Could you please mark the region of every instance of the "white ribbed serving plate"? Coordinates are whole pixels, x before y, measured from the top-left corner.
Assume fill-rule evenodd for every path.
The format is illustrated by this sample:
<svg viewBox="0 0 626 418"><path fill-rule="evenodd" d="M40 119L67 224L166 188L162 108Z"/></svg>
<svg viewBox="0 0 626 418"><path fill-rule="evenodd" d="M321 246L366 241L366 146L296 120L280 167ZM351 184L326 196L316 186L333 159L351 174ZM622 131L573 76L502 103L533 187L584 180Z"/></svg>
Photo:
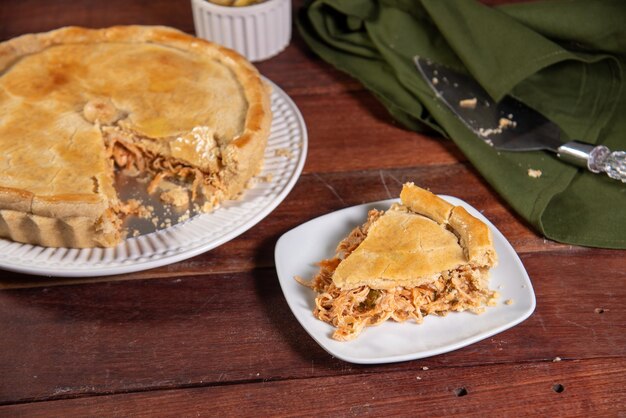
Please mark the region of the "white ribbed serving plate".
<svg viewBox="0 0 626 418"><path fill-rule="evenodd" d="M22 244L0 239L0 268L24 273L49 276L80 277L120 274L149 269L183 260L207 251L225 243L241 234L259 222L281 203L295 184L303 168L307 151L307 132L303 118L294 102L276 85L268 81L272 88L272 103L273 119L261 176L271 177L270 181L259 181L250 189L245 192L241 200L226 202L213 212L196 216L186 221L156 232L126 240L117 247L85 249L51 248ZM277 150L286 151L291 156L277 155Z"/></svg>

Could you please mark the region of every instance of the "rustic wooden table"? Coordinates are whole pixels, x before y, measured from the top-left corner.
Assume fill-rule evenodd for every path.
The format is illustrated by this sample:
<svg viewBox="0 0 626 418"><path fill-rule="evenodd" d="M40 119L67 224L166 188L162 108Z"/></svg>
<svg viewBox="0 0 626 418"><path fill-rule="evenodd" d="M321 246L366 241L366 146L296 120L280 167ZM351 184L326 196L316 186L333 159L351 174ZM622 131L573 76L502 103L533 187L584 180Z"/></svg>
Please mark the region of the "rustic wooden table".
<svg viewBox="0 0 626 418"><path fill-rule="evenodd" d="M157 269L122 276L64 280L35 277L0 271L0 416L64 416L319 415L329 416L374 415L599 415L626 416L626 253L562 245L538 237L489 187L450 141L406 131L395 124L380 103L358 83L315 57L295 32L290 46L278 56L258 65L259 70L291 95L307 122L310 143L304 172L292 192L276 210L251 230L218 248L188 260ZM310 338L291 314L279 286L273 260L274 245L281 234L314 217L353 205L397 196L404 181L412 181L435 192L457 196L480 209L501 230L519 254L534 284L538 308L528 320L501 334L453 352L421 360L374 366L351 365L329 355ZM189 1L3 0L0 4L0 41L26 32L39 32L66 25L100 27L118 24L166 24L194 33Z"/></svg>

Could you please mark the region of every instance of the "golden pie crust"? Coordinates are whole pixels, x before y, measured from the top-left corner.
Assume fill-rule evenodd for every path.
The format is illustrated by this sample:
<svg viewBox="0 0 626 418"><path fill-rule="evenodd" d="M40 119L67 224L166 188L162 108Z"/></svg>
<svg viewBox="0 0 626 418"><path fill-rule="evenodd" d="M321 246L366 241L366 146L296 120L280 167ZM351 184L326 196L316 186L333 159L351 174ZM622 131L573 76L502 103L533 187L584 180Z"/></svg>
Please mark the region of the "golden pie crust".
<svg viewBox="0 0 626 418"><path fill-rule="evenodd" d="M213 206L223 200L234 198L243 191L250 179L260 171L271 121L269 91L256 69L236 52L165 27L122 26L103 29L68 27L45 33L24 35L0 44L0 232L0 236L20 242L53 247L115 246L122 238L120 217L123 209L113 186L113 162L137 170L150 172L158 179L176 177L190 182Z"/></svg>
<svg viewBox="0 0 626 418"><path fill-rule="evenodd" d="M406 183L403 188L400 196L402 204L393 206L369 226L367 235L357 248L337 266L332 278L336 286L342 289L351 289L361 286L367 286L373 289L388 289L400 286L405 287L414 287L435 281L445 272L456 270L468 265L474 268L488 269L494 265L497 258L493 247L491 233L487 225L471 215L462 206L454 206L428 191L418 187L411 183Z"/></svg>
<svg viewBox="0 0 626 418"><path fill-rule="evenodd" d="M403 185L400 204L395 204L386 211L370 210L366 223L355 228L338 245L335 257L320 261L320 269L310 283L296 277L299 282L317 291L313 316L336 327L332 335L335 340L346 341L356 338L365 327L378 325L390 319L401 322L411 319L420 324L427 315L444 315L453 311L470 311L481 314L485 305L492 306L499 295L488 288L489 269L498 263L489 227L461 207L452 205L435 195L410 183Z"/></svg>

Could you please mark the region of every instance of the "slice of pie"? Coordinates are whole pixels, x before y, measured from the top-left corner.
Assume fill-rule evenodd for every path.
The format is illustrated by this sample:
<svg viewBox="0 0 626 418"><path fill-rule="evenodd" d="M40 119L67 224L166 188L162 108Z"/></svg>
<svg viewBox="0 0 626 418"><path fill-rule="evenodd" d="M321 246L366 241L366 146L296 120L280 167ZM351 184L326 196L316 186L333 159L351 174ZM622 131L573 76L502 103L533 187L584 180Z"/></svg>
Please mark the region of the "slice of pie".
<svg viewBox="0 0 626 418"><path fill-rule="evenodd" d="M123 26L97 30L69 27L46 33L24 35L0 44L0 213L0 236L21 242L54 247L115 246L122 238L121 219L127 209L119 199L113 186L114 165L134 173L151 173L153 180L148 188L153 191L164 178L189 184L194 198L203 197L207 211L223 200L234 198L243 191L252 176L260 171L271 122L269 91L254 67L233 51L165 27Z"/></svg>
<svg viewBox="0 0 626 418"><path fill-rule="evenodd" d="M485 306L493 304L498 293L488 290L489 268L496 266L497 258L488 226L471 215L462 206L454 206L435 195L408 182L401 191L401 204L395 204L385 212L371 210L364 225L356 228L338 244L335 258L320 261L320 271L308 285L318 292L314 316L337 327L332 337L338 340L349 340L357 337L364 327L377 325L389 319L401 322L411 318L420 324L426 314L445 315L449 312L469 310L480 314Z"/></svg>

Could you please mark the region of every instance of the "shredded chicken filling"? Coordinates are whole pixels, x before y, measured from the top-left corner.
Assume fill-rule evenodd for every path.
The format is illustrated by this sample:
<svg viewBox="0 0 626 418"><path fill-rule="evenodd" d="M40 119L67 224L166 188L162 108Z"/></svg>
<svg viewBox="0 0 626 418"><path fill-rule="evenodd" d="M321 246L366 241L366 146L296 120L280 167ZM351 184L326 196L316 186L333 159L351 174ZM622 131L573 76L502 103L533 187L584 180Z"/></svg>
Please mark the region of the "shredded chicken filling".
<svg viewBox="0 0 626 418"><path fill-rule="evenodd" d="M425 316L432 315L445 316L448 312L469 310L475 313L484 312L484 305L490 305L498 294L485 288L481 282L484 274L480 269L469 266L445 273L432 283L412 288L398 287L391 289L372 289L367 286L361 286L353 289L343 290L334 285L332 278L333 274L340 262L356 249L365 238L371 224L384 213L373 209L369 214L367 222L363 225L354 229L348 236L341 241L337 248L339 256L319 262L320 270L311 282L298 281L318 292L315 302L314 316L336 327L332 337L337 340L344 341L355 339L365 327L378 325L390 319L400 322L412 319L417 323L422 323Z"/></svg>
<svg viewBox="0 0 626 418"><path fill-rule="evenodd" d="M155 175L147 186L148 193L153 193L164 179L175 178L191 185L191 198L194 202L200 195L201 190L208 196L212 191L224 189L217 173L207 173L176 160L153 154L139 146L116 136L108 136L106 143L108 154L121 170L144 172L149 171Z"/></svg>

